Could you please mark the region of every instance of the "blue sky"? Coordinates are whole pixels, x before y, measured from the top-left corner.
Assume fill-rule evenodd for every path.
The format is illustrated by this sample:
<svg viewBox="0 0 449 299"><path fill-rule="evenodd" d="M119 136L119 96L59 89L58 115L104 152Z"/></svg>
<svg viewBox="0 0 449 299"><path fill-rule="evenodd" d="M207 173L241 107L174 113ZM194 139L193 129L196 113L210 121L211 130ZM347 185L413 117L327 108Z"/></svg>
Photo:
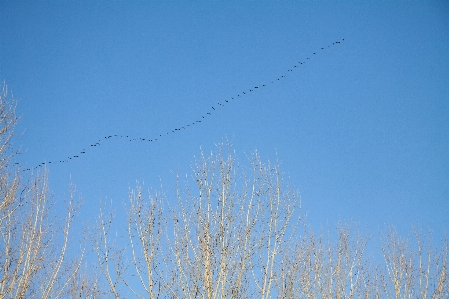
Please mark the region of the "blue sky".
<svg viewBox="0 0 449 299"><path fill-rule="evenodd" d="M360 2L299 1L281 2L258 1L232 2L87 2L34 2L0 1L0 78L19 101L17 111L21 118L14 144L24 153L15 157L23 169L79 155L69 162L48 164L50 190L58 200L67 196L71 180L84 200L79 220L83 223L97 215L100 200L112 200L114 206L121 211L129 190L138 181L155 190L164 189L169 196L175 181L175 174L191 175L191 165L202 147L205 152L215 151L215 143L231 141L240 163L246 164L246 155L257 149L264 160L280 160L288 183L298 188L310 223L317 228L332 226L340 220L353 221L369 228L373 233L393 223L402 233L410 232L413 225L432 230L438 239L449 229L449 5L444 2ZM196 121L203 120L187 129L171 133L153 142L112 138L95 147L90 146L106 136L115 135L151 139Z"/></svg>

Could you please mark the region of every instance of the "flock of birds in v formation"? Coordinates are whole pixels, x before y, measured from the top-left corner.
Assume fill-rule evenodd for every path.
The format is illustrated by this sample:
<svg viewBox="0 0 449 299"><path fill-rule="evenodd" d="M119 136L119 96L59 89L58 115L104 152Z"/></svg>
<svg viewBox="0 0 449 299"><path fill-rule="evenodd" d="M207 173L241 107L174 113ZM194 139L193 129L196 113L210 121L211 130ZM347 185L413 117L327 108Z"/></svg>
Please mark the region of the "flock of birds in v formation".
<svg viewBox="0 0 449 299"><path fill-rule="evenodd" d="M89 146L89 148L100 146L102 142L112 138L125 138L131 141L135 141L154 142L167 135L173 133L184 130L194 125L202 122L202 120L209 116L211 116L220 106L224 106L231 101L238 98L243 96L256 90L267 86L268 84L261 84L261 85L253 87L247 90L242 92L231 98L217 103L218 106L211 106L211 110L205 114L201 116L201 119L197 120L174 129L170 130L151 139L149 138L131 138L125 135L108 135L94 143ZM47 164L66 163L78 158L87 153L87 149L83 149L76 155L70 156L66 158L59 160L43 162L38 165L34 167L26 168L22 169L22 171L28 171L40 168L46 166ZM297 62L293 67L286 71L291 72L296 68L303 64L305 64L307 60L311 60L308 56L305 60ZM324 50L331 47L333 45L340 44L344 39L340 41L336 41L329 45L320 48L320 52ZM280 80L286 76L281 74L281 76L269 82L269 84L272 84L275 82ZM311 53L315 56L319 51ZM16 161L15 165L20 165L20 163Z"/></svg>

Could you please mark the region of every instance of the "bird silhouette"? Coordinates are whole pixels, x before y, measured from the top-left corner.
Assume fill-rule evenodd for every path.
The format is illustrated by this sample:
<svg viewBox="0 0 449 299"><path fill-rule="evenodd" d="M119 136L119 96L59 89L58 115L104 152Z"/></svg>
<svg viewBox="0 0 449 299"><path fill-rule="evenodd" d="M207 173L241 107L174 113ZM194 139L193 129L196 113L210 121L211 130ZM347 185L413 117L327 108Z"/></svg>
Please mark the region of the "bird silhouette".
<svg viewBox="0 0 449 299"><path fill-rule="evenodd" d="M181 129L185 130L192 125L192 127L196 123L201 123L201 120L197 120L195 121L184 125L178 128L173 129L164 134L159 134L159 138L145 138L139 137L128 139L131 138L127 135L106 135L103 139L99 139L96 143L90 144L90 148L100 146L102 142L106 142L106 140L113 138L111 137L125 138L132 142L137 140L142 141L150 141L148 142L158 141L162 137L167 135L170 133L174 133L181 130ZM42 162L33 168L29 167L22 169L22 171L29 171L37 168L47 164L66 163L73 158L79 158L79 155L74 155L74 156L59 160L52 161ZM334 45L339 44L346 40L344 38L339 41L335 41L330 44L326 46L329 48ZM223 103L229 103L229 100L225 99L224 102L218 102L216 108L223 107L227 104ZM294 65L290 68L286 69L287 72L292 72L300 66ZM268 84L261 84L263 85L254 86L253 89L249 89L249 92L253 92L254 90L259 88L259 86L264 87ZM285 78L285 75L282 75L269 83L273 84L276 81L280 81L280 78ZM302 65L311 58L307 56L305 61L299 61L298 64ZM237 94L236 97L242 98L242 97L247 94L244 90L241 97L241 94ZM85 154L88 152L86 149L82 149L79 154ZM20 162L15 162L14 165L20 168ZM216 111L215 106L211 106L212 110ZM325 47L320 47L321 51L325 49ZM205 114L211 116L210 111ZM234 95L231 99L232 100L236 99ZM318 52L312 52L314 56ZM200 118L205 119L205 115Z"/></svg>

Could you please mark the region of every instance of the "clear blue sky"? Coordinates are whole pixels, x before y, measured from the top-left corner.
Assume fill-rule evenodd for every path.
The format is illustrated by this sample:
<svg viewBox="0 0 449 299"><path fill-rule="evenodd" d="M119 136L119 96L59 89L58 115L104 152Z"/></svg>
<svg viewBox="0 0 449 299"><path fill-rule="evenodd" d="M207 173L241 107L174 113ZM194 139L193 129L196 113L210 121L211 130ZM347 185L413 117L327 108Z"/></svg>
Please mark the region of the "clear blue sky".
<svg viewBox="0 0 449 299"><path fill-rule="evenodd" d="M13 144L24 152L15 158L25 168L80 155L68 163L54 163L48 166L50 189L57 199L65 198L71 180L84 200L81 217L83 222L97 215L100 199L111 201L121 211L129 189L139 181L156 190L162 187L170 196L176 172L182 176L191 174L191 164L201 148L207 152L215 149L215 143L231 140L240 162L246 164L246 155L257 149L264 160L280 160L288 182L299 188L310 223L317 227L332 226L340 220L352 220L375 231L390 224L396 225L400 232L409 232L413 224L432 229L437 238L449 230L449 5L445 2L360 2L297 1L205 2L126 2L61 1L37 2L0 1L0 78L19 101L17 112L21 119ZM207 115L201 123L151 142L112 138L95 147L89 146L108 135L126 135L136 138L155 139L159 135L201 119ZM263 84L268 85L250 93L249 89ZM343 37L345 42L325 48ZM292 68L308 58L307 63ZM224 101L243 95L228 103Z"/></svg>

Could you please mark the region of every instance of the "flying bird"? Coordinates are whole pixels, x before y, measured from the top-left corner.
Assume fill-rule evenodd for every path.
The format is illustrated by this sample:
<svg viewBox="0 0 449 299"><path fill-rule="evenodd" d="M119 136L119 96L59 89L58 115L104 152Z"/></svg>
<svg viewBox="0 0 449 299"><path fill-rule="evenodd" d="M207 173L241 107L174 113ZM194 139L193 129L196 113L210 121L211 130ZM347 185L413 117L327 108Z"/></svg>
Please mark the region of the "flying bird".
<svg viewBox="0 0 449 299"><path fill-rule="evenodd" d="M113 138L111 137L129 138L129 136L117 135L108 135L103 139L99 139L96 143L90 145L91 147L95 146L99 146L104 139ZM202 120L197 120L191 123L185 125L180 128L171 129L171 133L185 129L196 123L200 123ZM157 138L153 139L141 138L137 137L139 138L135 138L128 140L131 141L139 140L144 141L150 141L150 142L159 140ZM33 168L22 169L24 170L22 171L35 169L38 167L42 167L42 165L50 164L53 162L49 161L48 162L44 162ZM261 86L264 87L268 85L264 84L262 85L254 86L253 89L249 89L249 93L253 91ZM68 156L68 160L60 160L59 159L59 163L64 163L68 162L73 158ZM282 75L273 81L270 81L273 85L274 81L280 81L280 78L285 78L285 75ZM299 65L293 65L291 69L286 69L287 72L292 72L293 68L297 68ZM332 45L338 44L339 44L346 39L341 39L341 41L332 42ZM80 154L86 154L86 150L83 148ZM165 135L159 134L159 137L161 137L169 134L170 132L169 130ZM217 104L221 106L226 106L222 103L217 101ZM305 60L304 62L299 61L298 64L305 64ZM80 156L76 155L72 157L77 159ZM212 114L207 111L206 116ZM16 161L15 165L20 165L20 163ZM227 103L230 101L226 98L225 103ZM248 93L243 91L242 94L245 95ZM313 56L317 54L317 52L313 52ZM212 108L215 112L216 108L212 106ZM326 48L322 47L319 49L323 50ZM310 57L307 57L306 60L310 60ZM240 94L235 95L240 98ZM230 98L233 100L236 96ZM58 161L54 161L53 164L58 162ZM329 49L331 45L327 45ZM206 118L202 115L202 119Z"/></svg>

